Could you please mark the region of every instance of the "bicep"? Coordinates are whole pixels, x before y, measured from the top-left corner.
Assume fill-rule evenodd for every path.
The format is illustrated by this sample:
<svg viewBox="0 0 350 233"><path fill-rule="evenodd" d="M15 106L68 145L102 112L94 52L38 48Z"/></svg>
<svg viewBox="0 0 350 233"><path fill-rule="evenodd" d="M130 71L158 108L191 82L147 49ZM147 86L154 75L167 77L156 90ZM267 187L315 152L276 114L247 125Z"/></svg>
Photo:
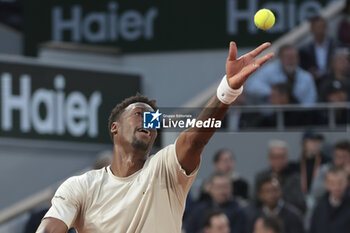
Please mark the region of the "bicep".
<svg viewBox="0 0 350 233"><path fill-rule="evenodd" d="M67 226L64 222L56 218L52 218L51 217L43 219L36 232L37 233L65 233L68 231L68 227Z"/></svg>
<svg viewBox="0 0 350 233"><path fill-rule="evenodd" d="M191 135L189 135L193 132L187 131L183 131L179 136L176 142L176 150L177 158L181 167L185 170L187 175L191 174L195 169L199 166L201 158L200 158L202 150L204 149L204 145L196 145L196 142L193 141Z"/></svg>

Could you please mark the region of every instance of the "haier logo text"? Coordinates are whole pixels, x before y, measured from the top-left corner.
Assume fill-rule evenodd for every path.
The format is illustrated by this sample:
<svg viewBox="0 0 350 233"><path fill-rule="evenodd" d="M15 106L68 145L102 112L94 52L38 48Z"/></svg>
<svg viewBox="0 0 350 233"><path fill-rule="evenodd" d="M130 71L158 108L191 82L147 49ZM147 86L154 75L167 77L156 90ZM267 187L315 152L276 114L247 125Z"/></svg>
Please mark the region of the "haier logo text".
<svg viewBox="0 0 350 233"><path fill-rule="evenodd" d="M37 134L58 135L69 134L74 137L78 137L85 134L92 138L98 137L98 115L99 108L102 102L102 96L99 91L95 91L88 96L79 91L73 91L67 94L64 89L66 84L65 77L59 74L53 79L53 89L49 89L42 87L32 91L32 79L30 75L26 74L19 75L19 87L14 86L14 79L10 73L2 73L0 77L0 88L1 130L6 131L10 131L17 127L23 133L27 133L34 130ZM13 117L15 112L19 114L19 125L14 126Z"/></svg>

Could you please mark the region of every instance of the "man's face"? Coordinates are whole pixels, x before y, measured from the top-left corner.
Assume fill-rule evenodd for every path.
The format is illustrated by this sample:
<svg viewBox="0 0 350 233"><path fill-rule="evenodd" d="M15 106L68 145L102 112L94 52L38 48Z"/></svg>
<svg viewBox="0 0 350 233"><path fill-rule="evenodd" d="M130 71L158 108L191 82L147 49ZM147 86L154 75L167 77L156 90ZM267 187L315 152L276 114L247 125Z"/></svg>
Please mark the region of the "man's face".
<svg viewBox="0 0 350 233"><path fill-rule="evenodd" d="M339 172L337 173L328 173L326 177L325 186L326 188L329 192L332 197L336 200L341 200L341 199L343 196L348 185L348 183L347 174L344 172Z"/></svg>
<svg viewBox="0 0 350 233"><path fill-rule="evenodd" d="M232 185L231 180L227 177L215 176L212 180L209 187L209 193L214 202L215 202L218 204L223 204L229 200L232 195Z"/></svg>
<svg viewBox="0 0 350 233"><path fill-rule="evenodd" d="M210 226L205 228L204 231L206 233L228 233L230 232L229 221L225 214L220 214L222 215L213 216L210 221Z"/></svg>
<svg viewBox="0 0 350 233"><path fill-rule="evenodd" d="M151 149L157 135L156 129L143 129L143 111L154 111L150 106L144 103L134 103L125 108L118 121L112 124L112 130L117 131L114 137L118 145L131 145L133 149L145 152L145 158Z"/></svg>
<svg viewBox="0 0 350 233"><path fill-rule="evenodd" d="M287 93L282 93L276 88L272 87L271 92L269 98L269 100L270 104L274 105L278 105L289 104L290 102L289 97Z"/></svg>
<svg viewBox="0 0 350 233"><path fill-rule="evenodd" d="M327 102L336 103L338 103L347 102L348 96L345 90L341 89L339 89L332 93L328 94L327 98Z"/></svg>
<svg viewBox="0 0 350 233"><path fill-rule="evenodd" d="M325 38L327 31L327 25L325 21L323 20L316 20L318 21L314 21L311 26L311 31L316 41L317 40L323 40Z"/></svg>
<svg viewBox="0 0 350 233"><path fill-rule="evenodd" d="M346 166L350 165L350 154L347 150L339 149L336 148L334 151L333 160L335 166L344 168Z"/></svg>
<svg viewBox="0 0 350 233"><path fill-rule="evenodd" d="M267 182L263 184L262 184L261 188L259 192L259 199L262 203L270 208L274 208L277 206L278 202L280 199L282 194L281 191L280 187L277 181L276 182L272 181L271 182Z"/></svg>
<svg viewBox="0 0 350 233"><path fill-rule="evenodd" d="M234 169L234 160L232 155L230 151L224 151L219 157L219 159L214 165L217 171L218 171L225 174L231 174Z"/></svg>
<svg viewBox="0 0 350 233"><path fill-rule="evenodd" d="M350 64L348 55L344 54L338 54L334 59L332 63L333 68L335 72L345 75L349 72Z"/></svg>
<svg viewBox="0 0 350 233"><path fill-rule="evenodd" d="M315 156L320 154L322 147L322 140L314 138L309 138L311 139L305 139L304 142L304 146L305 154L306 158L310 159L315 157Z"/></svg>
<svg viewBox="0 0 350 233"><path fill-rule="evenodd" d="M294 72L298 64L298 53L296 49L292 47L288 47L283 50L280 55L280 60L282 64L283 67L287 73L291 73Z"/></svg>
<svg viewBox="0 0 350 233"><path fill-rule="evenodd" d="M287 151L283 148L274 147L270 149L269 159L270 165L273 171L277 173L279 173L287 166L288 160Z"/></svg>
<svg viewBox="0 0 350 233"><path fill-rule="evenodd" d="M263 222L262 218L258 218L255 223L254 226L254 232L252 233L276 233L273 230L265 227Z"/></svg>

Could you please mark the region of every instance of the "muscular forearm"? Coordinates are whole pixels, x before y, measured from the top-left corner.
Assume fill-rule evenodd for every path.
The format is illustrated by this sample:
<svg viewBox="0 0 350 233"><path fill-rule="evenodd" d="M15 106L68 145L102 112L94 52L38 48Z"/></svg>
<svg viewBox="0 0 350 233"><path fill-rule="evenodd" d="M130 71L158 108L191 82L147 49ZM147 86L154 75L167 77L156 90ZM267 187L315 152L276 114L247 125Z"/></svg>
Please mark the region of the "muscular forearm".
<svg viewBox="0 0 350 233"><path fill-rule="evenodd" d="M216 95L209 100L209 101L198 117L197 120L204 121L208 119L218 120L221 121L224 117L228 109L229 105L223 103L218 99ZM187 129L188 136L187 134L187 136L192 138L187 139L194 143L193 144L194 146L198 145L197 146L201 147L206 145L217 129L216 127L211 127L207 128L201 127L202 128L195 127L191 127L193 128Z"/></svg>
<svg viewBox="0 0 350 233"><path fill-rule="evenodd" d="M215 127L204 128L192 127L181 133L178 138L176 145L176 149L179 162L188 175L199 165L200 159L200 155L205 146L216 131ZM214 118L216 120L222 120L224 117L229 105L223 104L215 95L207 104L198 117L197 121L199 120L204 121L210 118Z"/></svg>

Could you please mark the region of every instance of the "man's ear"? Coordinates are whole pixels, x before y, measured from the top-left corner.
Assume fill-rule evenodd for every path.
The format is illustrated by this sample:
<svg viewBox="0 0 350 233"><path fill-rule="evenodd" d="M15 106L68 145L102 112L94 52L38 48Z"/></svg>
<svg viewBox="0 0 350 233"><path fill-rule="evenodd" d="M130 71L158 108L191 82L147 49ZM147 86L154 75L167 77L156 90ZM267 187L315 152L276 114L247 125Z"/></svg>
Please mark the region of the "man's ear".
<svg viewBox="0 0 350 233"><path fill-rule="evenodd" d="M114 135L118 134L119 124L119 122L113 122L111 126L110 132Z"/></svg>

